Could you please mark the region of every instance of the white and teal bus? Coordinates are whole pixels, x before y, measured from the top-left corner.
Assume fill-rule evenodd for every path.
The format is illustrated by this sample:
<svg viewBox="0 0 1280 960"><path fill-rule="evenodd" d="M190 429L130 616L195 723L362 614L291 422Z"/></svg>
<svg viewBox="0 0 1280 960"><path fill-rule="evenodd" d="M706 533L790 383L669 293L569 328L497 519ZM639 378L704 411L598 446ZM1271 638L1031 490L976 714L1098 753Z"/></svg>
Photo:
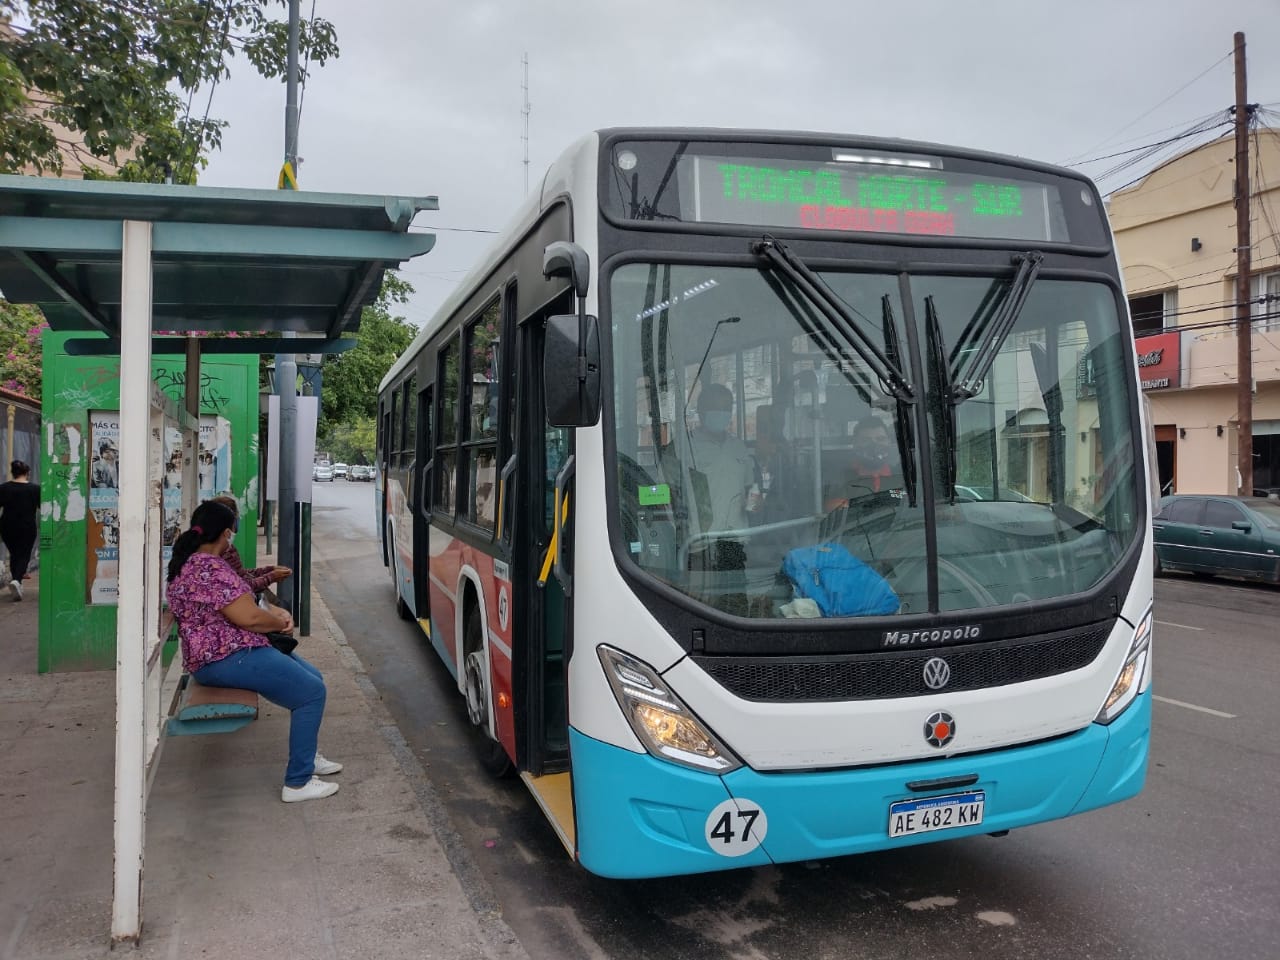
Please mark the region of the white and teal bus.
<svg viewBox="0 0 1280 960"><path fill-rule="evenodd" d="M1080 813L1136 795L1145 780L1151 713L1152 550L1143 404L1119 266L1099 192L1073 171L967 149L867 137L688 129L609 129L582 138L551 167L508 230L388 373L381 387L377 474L384 552L401 614L420 623L464 696L483 763L495 773L515 771L527 782L569 851L587 870L610 877L649 877L836 856L1009 830Z"/></svg>

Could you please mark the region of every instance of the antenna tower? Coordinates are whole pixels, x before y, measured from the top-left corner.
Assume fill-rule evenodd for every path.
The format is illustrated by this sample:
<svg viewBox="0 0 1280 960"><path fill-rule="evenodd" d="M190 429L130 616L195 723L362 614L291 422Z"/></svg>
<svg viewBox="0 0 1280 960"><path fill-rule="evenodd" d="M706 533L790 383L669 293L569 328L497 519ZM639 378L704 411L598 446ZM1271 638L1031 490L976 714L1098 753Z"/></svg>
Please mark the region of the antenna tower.
<svg viewBox="0 0 1280 960"><path fill-rule="evenodd" d="M529 125L530 105L528 97L528 56L526 51L522 57L523 74L522 89L523 99L522 106L523 128L522 138L523 144L524 190L527 195L529 187Z"/></svg>

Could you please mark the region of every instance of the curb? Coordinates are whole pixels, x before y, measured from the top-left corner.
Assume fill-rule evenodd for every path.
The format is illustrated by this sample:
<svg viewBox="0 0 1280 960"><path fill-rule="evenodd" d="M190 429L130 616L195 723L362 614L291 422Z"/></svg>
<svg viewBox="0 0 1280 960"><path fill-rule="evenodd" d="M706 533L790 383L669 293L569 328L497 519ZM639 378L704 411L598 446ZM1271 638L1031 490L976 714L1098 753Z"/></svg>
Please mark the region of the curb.
<svg viewBox="0 0 1280 960"><path fill-rule="evenodd" d="M409 782L428 821L479 922L480 928L489 945L511 960L531 960L503 916L499 902L456 830L423 768L388 711L357 653L349 644L344 632L319 594L313 589L312 600L324 626L336 642L341 657L355 675L356 682L370 708L379 731Z"/></svg>

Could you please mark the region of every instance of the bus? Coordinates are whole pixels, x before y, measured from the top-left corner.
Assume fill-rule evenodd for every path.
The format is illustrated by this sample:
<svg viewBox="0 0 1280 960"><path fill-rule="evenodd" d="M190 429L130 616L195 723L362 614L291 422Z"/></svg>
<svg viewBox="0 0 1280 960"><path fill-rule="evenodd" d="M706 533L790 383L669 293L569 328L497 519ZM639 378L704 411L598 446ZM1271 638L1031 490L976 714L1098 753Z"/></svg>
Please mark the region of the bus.
<svg viewBox="0 0 1280 960"><path fill-rule="evenodd" d="M599 130L574 144L549 168L505 232L387 373L380 387L376 474L382 549L400 615L419 624L458 686L484 767L523 778L571 856L593 874L619 878L657 877L837 856L1013 830L1132 798L1145 782L1151 717L1153 553L1145 414L1119 264L1100 193L1077 172L1017 158L929 143L807 133L631 128Z"/></svg>

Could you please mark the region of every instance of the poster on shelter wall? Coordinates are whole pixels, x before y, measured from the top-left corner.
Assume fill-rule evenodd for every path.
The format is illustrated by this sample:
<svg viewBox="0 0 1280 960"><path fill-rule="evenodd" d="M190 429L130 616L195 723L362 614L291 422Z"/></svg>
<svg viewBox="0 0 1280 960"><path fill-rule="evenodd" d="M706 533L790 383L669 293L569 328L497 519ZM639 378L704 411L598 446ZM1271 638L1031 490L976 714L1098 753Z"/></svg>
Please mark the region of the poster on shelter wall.
<svg viewBox="0 0 1280 960"><path fill-rule="evenodd" d="M89 449L90 459L87 528L86 582L88 586L88 604L116 604L118 596L119 541L118 496L119 469L118 450L120 430L118 413L114 411L90 411L89 416Z"/></svg>
<svg viewBox="0 0 1280 960"><path fill-rule="evenodd" d="M182 432L166 420L164 431L163 453L164 471L162 483L163 523L162 538L162 558L166 569L172 554L173 545L184 528L183 505L182 500L184 447Z"/></svg>
<svg viewBox="0 0 1280 960"><path fill-rule="evenodd" d="M229 421L219 416L205 415L200 417L199 486L199 499L203 501L218 495L231 493L231 433Z"/></svg>

